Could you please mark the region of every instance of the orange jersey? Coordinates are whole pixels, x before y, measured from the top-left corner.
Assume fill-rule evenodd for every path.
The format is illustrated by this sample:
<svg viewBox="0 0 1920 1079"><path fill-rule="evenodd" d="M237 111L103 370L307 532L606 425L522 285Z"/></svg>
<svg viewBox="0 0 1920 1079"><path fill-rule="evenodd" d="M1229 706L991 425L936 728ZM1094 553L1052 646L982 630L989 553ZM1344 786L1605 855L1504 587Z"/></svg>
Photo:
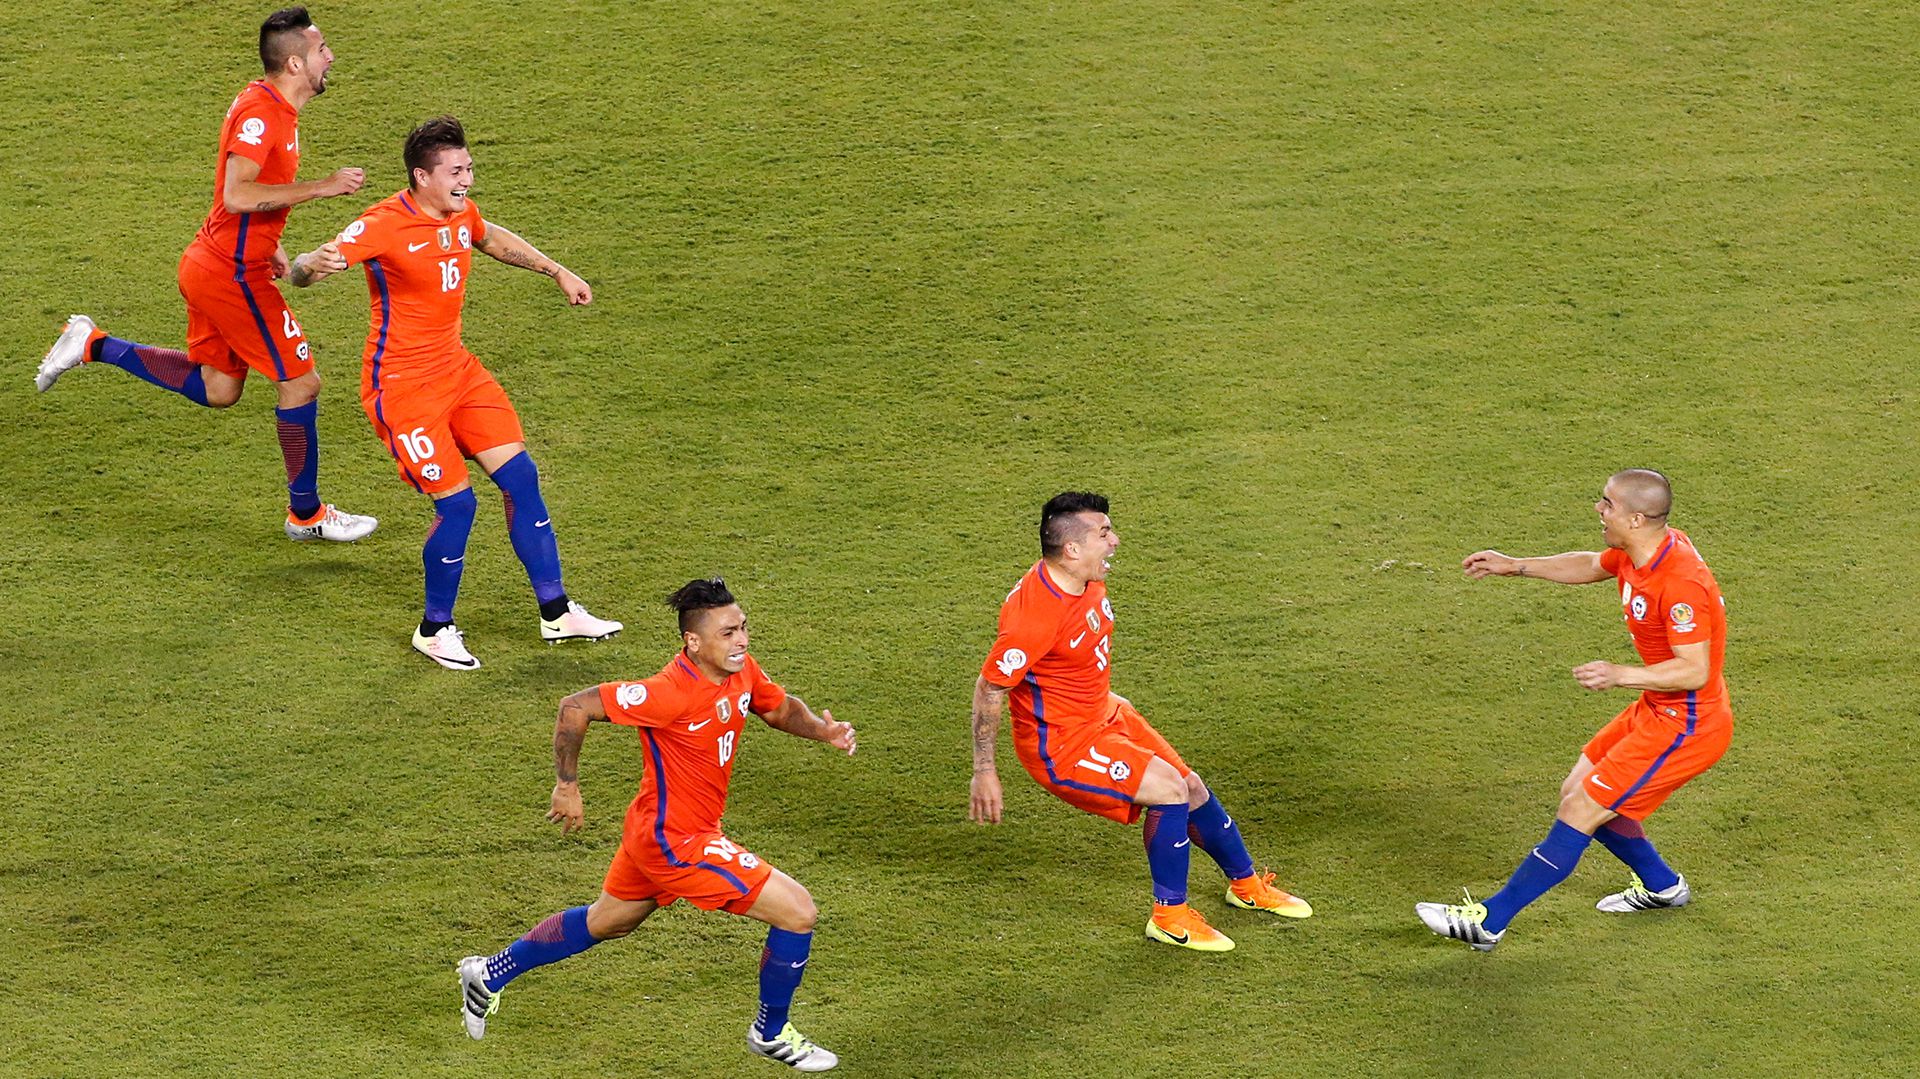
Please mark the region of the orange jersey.
<svg viewBox="0 0 1920 1079"><path fill-rule="evenodd" d="M363 395L377 391L389 383L425 380L462 366L469 357L461 338L463 302L473 246L484 237L486 225L471 199L464 209L442 220L422 212L409 192L403 191L371 207L341 233L338 247L350 265L363 265L368 279L371 308L370 328L363 355Z"/></svg>
<svg viewBox="0 0 1920 1079"><path fill-rule="evenodd" d="M1620 580L1623 614L1636 650L1645 664L1652 665L1674 658L1674 646L1705 642L1710 644L1710 669L1707 684L1697 691L1645 691L1641 699L1657 711L1690 722L1698 714L1730 711L1729 695L1723 674L1726 627L1724 603L1716 581L1688 536L1676 529L1668 529L1668 537L1645 567L1635 567L1623 550L1609 549L1601 554L1601 567Z"/></svg>
<svg viewBox="0 0 1920 1079"><path fill-rule="evenodd" d="M277 185L295 183L300 157L297 110L264 80L249 84L233 101L224 120L217 160L213 205L185 255L208 270L227 272L236 280L271 280L270 258L279 246L289 209L242 214L229 213L223 202L229 155L238 155L260 165L257 183Z"/></svg>
<svg viewBox="0 0 1920 1079"><path fill-rule="evenodd" d="M1055 583L1042 561L1034 565L1002 603L997 636L980 673L990 683L1012 689L1011 706L1016 743L1046 738L1050 728L1054 738L1071 739L1075 730L1111 718L1119 702L1109 692L1113 615L1103 582L1089 582L1081 595L1068 594Z"/></svg>
<svg viewBox="0 0 1920 1079"><path fill-rule="evenodd" d="M636 682L606 683L598 687L602 703L611 722L636 727L646 755L641 786L626 815L622 842L649 858L666 858L670 864L682 864L674 853L678 839L718 831L737 748L748 712L765 715L783 704L787 695L748 655L744 668L717 685L706 679L682 653L653 677Z"/></svg>

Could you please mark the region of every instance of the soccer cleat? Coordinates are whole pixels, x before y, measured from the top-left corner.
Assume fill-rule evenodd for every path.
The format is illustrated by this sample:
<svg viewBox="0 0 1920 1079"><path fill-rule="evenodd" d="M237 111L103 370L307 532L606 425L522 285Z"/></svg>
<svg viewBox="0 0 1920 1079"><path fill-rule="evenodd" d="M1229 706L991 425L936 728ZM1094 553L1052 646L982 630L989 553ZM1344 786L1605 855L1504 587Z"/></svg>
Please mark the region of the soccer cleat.
<svg viewBox="0 0 1920 1079"><path fill-rule="evenodd" d="M467 1033L472 1039L479 1040L484 1037L487 1018L497 1012L500 994L486 989L485 982L487 959L481 956L469 956L457 963L457 973L460 986L462 1019Z"/></svg>
<svg viewBox="0 0 1920 1079"><path fill-rule="evenodd" d="M290 540L301 541L320 539L338 542L351 542L364 538L377 528L378 522L375 517L345 513L330 504L325 504L316 516L309 520L302 521L289 512L285 524L285 534Z"/></svg>
<svg viewBox="0 0 1920 1079"><path fill-rule="evenodd" d="M1690 902L1691 893L1683 875L1679 876L1676 884L1665 890L1656 892L1647 889L1637 874L1632 874L1629 887L1623 891L1606 896L1596 903L1596 909L1605 912L1631 912L1682 907Z"/></svg>
<svg viewBox="0 0 1920 1079"><path fill-rule="evenodd" d="M479 668L481 664L465 647L463 633L452 625L447 625L430 637L424 636L416 625L412 639L412 646L417 651L445 667L456 670L470 670Z"/></svg>
<svg viewBox="0 0 1920 1079"><path fill-rule="evenodd" d="M541 619L540 630L541 638L550 643L574 639L603 640L620 632L624 627L620 622L598 618L590 613L578 602L570 600L566 611L553 620Z"/></svg>
<svg viewBox="0 0 1920 1079"><path fill-rule="evenodd" d="M1466 942L1476 951L1491 952L1504 934L1489 931L1482 925L1487 913L1485 906L1472 900L1470 894L1464 894L1465 903L1456 905L1423 902L1414 904L1416 912L1427 927L1434 933Z"/></svg>
<svg viewBox="0 0 1920 1079"><path fill-rule="evenodd" d="M1177 906L1156 906L1155 911L1146 926L1145 935L1150 940L1199 951L1224 952L1234 949L1234 941L1212 927L1199 913L1183 903Z"/></svg>
<svg viewBox="0 0 1920 1079"><path fill-rule="evenodd" d="M1243 881L1231 882L1226 894L1227 903L1237 908L1263 911L1287 918L1302 919L1312 916L1312 908L1308 902L1271 885L1277 874L1269 872L1252 875Z"/></svg>
<svg viewBox="0 0 1920 1079"><path fill-rule="evenodd" d="M787 1022L773 1040L764 1040L759 1037L756 1026L750 1024L746 1037L748 1049L756 1055L778 1062L801 1072L822 1072L836 1067L839 1061L837 1056L799 1033L791 1022Z"/></svg>
<svg viewBox="0 0 1920 1079"><path fill-rule="evenodd" d="M96 330L95 323L87 315L74 314L66 323L60 335L39 365L35 380L37 392L46 392L62 374L82 364L87 359L90 340Z"/></svg>

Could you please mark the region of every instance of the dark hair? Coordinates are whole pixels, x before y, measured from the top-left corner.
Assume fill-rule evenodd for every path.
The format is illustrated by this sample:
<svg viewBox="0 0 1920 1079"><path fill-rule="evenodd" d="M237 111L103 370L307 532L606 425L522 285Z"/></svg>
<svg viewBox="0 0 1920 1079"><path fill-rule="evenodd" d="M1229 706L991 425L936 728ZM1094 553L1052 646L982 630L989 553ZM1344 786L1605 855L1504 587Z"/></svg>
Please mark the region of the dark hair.
<svg viewBox="0 0 1920 1079"><path fill-rule="evenodd" d="M466 148L467 144L463 128L457 118L447 115L428 120L417 127L407 136L404 145L404 160L410 189L414 187L413 170L418 169L432 170L434 163L434 155L445 149Z"/></svg>
<svg viewBox="0 0 1920 1079"><path fill-rule="evenodd" d="M1108 498L1098 493L1069 491L1056 495L1043 506L1039 531L1043 557L1053 557L1061 552L1068 537L1066 533L1068 519L1078 514L1089 512L1107 513L1109 506Z"/></svg>
<svg viewBox="0 0 1920 1079"><path fill-rule="evenodd" d="M715 577L710 579L698 579L690 581L665 599L666 605L678 612L678 626L682 633L688 632L693 620L693 616L702 611L729 606L737 602L722 578Z"/></svg>
<svg viewBox="0 0 1920 1079"><path fill-rule="evenodd" d="M264 71L270 75L282 71L288 58L302 52L301 32L313 25L307 9L302 6L283 9L272 13L261 25L259 37L259 52Z"/></svg>

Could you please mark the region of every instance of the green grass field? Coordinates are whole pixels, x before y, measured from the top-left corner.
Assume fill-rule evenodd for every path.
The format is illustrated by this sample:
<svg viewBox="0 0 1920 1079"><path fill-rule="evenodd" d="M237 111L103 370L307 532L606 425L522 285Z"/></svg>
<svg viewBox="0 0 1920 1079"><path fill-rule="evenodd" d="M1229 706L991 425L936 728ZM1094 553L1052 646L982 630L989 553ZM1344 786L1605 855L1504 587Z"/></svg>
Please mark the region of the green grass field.
<svg viewBox="0 0 1920 1079"><path fill-rule="evenodd" d="M771 1076L743 1051L761 928L676 906L627 939L517 981L482 1044L461 1035L450 965L596 893L641 766L629 733L596 729L583 754L588 830L564 839L545 821L554 701L585 684L658 670L677 642L658 597L693 575L726 573L754 617L756 655L778 679L862 730L854 760L757 729L737 766L728 831L809 886L824 913L796 1020L862 1076L1912 1074L1917 1064L1915 744L1916 318L1920 12L1859 2L934 5L316 4L339 66L301 122L307 176L364 165L366 190L294 210L286 246L305 251L403 183L399 139L420 118L454 111L475 138L478 204L589 279L596 303L570 311L550 282L481 259L469 291L465 338L514 395L543 471L573 594L629 628L607 644L547 649L487 483L459 612L483 671L456 676L409 652L428 511L371 435L354 393L368 303L358 272L292 297L324 370L322 496L384 523L355 547L287 544L269 387L211 413L108 369L84 369L36 397L31 370L70 311L153 344L183 340L173 264L207 208L219 116L247 78L261 6L44 2L0 8L0 210L11 244L0 376L0 1076ZM1570 666L1631 656L1611 589L1463 580L1456 563L1480 546L1534 554L1596 545L1591 499L1611 470L1661 466L1728 598L1738 737L1724 762L1655 817L1649 831L1697 890L1687 911L1622 919L1590 909L1625 876L1600 847L1488 957L1429 936L1410 904L1494 889L1548 826L1558 782L1588 734L1630 698L1580 691ZM1293 926L1226 909L1198 858L1195 902L1240 944L1219 958L1148 945L1139 835L1064 808L1031 784L1002 744L1008 823L967 824L968 697L1002 596L1033 559L1036 507L1056 490L1090 485L1115 499L1116 680L1223 796L1256 850L1319 914Z"/></svg>

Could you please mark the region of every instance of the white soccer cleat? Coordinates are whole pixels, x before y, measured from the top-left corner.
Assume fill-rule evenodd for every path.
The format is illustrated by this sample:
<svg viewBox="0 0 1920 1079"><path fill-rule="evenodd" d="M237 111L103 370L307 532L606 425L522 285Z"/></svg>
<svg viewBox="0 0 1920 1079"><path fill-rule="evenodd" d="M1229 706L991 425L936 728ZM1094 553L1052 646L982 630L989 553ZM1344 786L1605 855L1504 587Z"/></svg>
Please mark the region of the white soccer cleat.
<svg viewBox="0 0 1920 1079"><path fill-rule="evenodd" d="M1504 934L1488 931L1483 924L1487 911L1483 904L1473 901L1469 894L1465 903L1454 905L1427 902L1415 903L1416 913L1427 927L1436 934L1465 942L1478 951L1491 952Z"/></svg>
<svg viewBox="0 0 1920 1079"><path fill-rule="evenodd" d="M473 1040L481 1040L484 1036L487 1019L497 1011L500 994L488 990L485 985L487 958L480 956L469 956L457 963L457 973L460 986L462 1019L467 1033Z"/></svg>
<svg viewBox="0 0 1920 1079"><path fill-rule="evenodd" d="M625 627L620 622L598 618L590 613L578 602L570 600L566 611L554 620L542 619L540 629L541 638L550 643L574 639L600 640L608 638L620 632Z"/></svg>
<svg viewBox="0 0 1920 1079"><path fill-rule="evenodd" d="M35 379L36 391L45 393L62 374L82 364L87 359L89 339L97 327L92 319L84 315L76 314L71 316L57 340L40 363Z"/></svg>
<svg viewBox="0 0 1920 1079"><path fill-rule="evenodd" d="M747 1034L747 1045L752 1053L785 1065L801 1072L823 1072L836 1067L839 1061L836 1055L802 1035L788 1021L774 1040L764 1040L759 1037L755 1025L750 1025Z"/></svg>
<svg viewBox="0 0 1920 1079"><path fill-rule="evenodd" d="M445 667L456 670L471 670L479 668L481 664L465 647L463 633L451 624L442 628L431 637L424 636L416 625L412 639L412 646L417 651Z"/></svg>
<svg viewBox="0 0 1920 1079"><path fill-rule="evenodd" d="M379 525L376 517L350 514L340 511L331 504L325 504L319 517L311 522L301 523L289 513L285 526L285 534L290 540L303 541L319 539L337 542L350 542L359 540L372 533Z"/></svg>
<svg viewBox="0 0 1920 1079"><path fill-rule="evenodd" d="M1679 875L1676 884L1667 889L1657 892L1648 890L1636 874L1632 874L1629 886L1626 890L1606 896L1596 903L1596 910L1616 913L1675 908L1683 906L1690 902L1691 893L1683 875Z"/></svg>

